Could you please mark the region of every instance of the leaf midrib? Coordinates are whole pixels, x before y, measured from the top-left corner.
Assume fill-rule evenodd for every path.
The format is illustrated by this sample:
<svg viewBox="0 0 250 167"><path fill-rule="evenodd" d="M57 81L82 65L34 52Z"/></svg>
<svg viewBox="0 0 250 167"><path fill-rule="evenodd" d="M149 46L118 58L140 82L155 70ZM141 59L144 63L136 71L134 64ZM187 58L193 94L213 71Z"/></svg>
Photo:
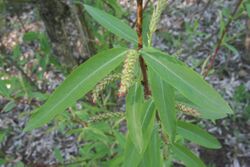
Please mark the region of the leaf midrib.
<svg viewBox="0 0 250 167"><path fill-rule="evenodd" d="M59 102L52 106L48 111L52 111L53 110L60 104L70 96L72 92L73 92L77 89L78 89L80 85L94 75L103 68L107 65L110 64L124 54L127 51L124 51L121 53L117 56L116 56L109 61L105 63L98 68L92 73L86 77L81 81L72 89L71 88L71 92L70 90L68 94L67 92L66 96L63 96L63 98L60 99L62 100L57 101ZM41 120L42 120L47 117L47 115L43 115L45 116L42 116ZM53 114L48 114L49 116ZM52 113L54 112L50 112L48 113Z"/></svg>
<svg viewBox="0 0 250 167"><path fill-rule="evenodd" d="M93 12L92 13L92 14L99 18L100 19L101 19L105 22L110 25L122 34L123 34L123 31L122 31L115 26L113 26L113 24L109 22L107 22L109 21L100 17L98 16L100 15L98 15ZM132 37L128 35L126 36L135 43L137 43L136 39L135 39ZM104 12L100 10L100 11L104 13ZM91 8L93 7L88 7ZM106 12L105 14L107 15ZM133 32L132 30L131 32Z"/></svg>
<svg viewBox="0 0 250 167"><path fill-rule="evenodd" d="M164 106L162 107L165 109L160 109L158 110L163 110L162 113L164 112L168 112L166 106L167 106L166 103L165 93L164 92L163 82L161 79L160 84L161 89L162 93L163 103ZM170 124L169 119L168 121L167 119L168 124ZM167 131L167 129L169 128L165 127ZM170 129L172 128L170 127L169 127ZM168 119L168 115L167 118Z"/></svg>
<svg viewBox="0 0 250 167"><path fill-rule="evenodd" d="M151 107L153 103L153 101L151 101L150 104L149 104L147 109L146 110L145 115L142 122L142 127L146 126L144 124L146 120L146 115L148 115L148 112L151 110L149 110Z"/></svg>
<svg viewBox="0 0 250 167"><path fill-rule="evenodd" d="M200 143L204 143L203 142L199 142L198 138L199 139L201 139L206 141L206 143L207 141L209 145L210 144L214 145L214 143L213 142L209 142L211 141L206 139L208 138L205 138L209 136L203 137L200 135L198 134L200 133L195 133L191 131L180 126L177 127L188 133L197 137L198 137L197 141ZM184 138L186 138L185 135Z"/></svg>
<svg viewBox="0 0 250 167"><path fill-rule="evenodd" d="M184 159L187 159L193 163L191 164L196 164L197 165L196 157L192 157L195 155L190 155L190 156L185 152L182 151L179 147L180 146L175 145L176 149L178 150L179 154L184 155L182 156L187 157Z"/></svg>
<svg viewBox="0 0 250 167"><path fill-rule="evenodd" d="M170 72L185 83L187 84L185 85L188 85L199 94L207 100L211 102L213 104L220 108L219 104L215 103L215 102L210 100L210 98L208 98L202 94L198 91L197 90L197 89L184 80L175 73L170 69L159 61L158 59L154 58L155 57L151 55L146 52L144 52L147 56L148 54L149 59L150 58L161 65Z"/></svg>
<svg viewBox="0 0 250 167"><path fill-rule="evenodd" d="M136 106L135 101L136 103L136 96L138 92L137 90L138 88L138 84L135 84L134 94L133 99L133 104L132 111L129 112L132 112L133 118L133 122L137 124L136 125L135 128L138 130L136 130L139 134L137 134L139 135L135 134L136 138L137 141L141 143L141 144L137 143L139 144L139 149L141 149L142 144L141 142L143 142L141 139L142 136L141 135L139 136L140 132L141 132L141 128L139 128L140 124L139 123L136 119L137 115L136 117L136 112L139 112L135 110L137 109L135 108Z"/></svg>

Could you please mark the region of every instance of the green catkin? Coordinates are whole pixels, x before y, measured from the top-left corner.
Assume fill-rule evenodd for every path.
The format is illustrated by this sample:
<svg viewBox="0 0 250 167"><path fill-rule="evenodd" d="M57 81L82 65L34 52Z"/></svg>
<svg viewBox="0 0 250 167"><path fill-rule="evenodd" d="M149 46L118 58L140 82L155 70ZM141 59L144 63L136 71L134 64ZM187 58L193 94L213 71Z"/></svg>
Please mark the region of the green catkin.
<svg viewBox="0 0 250 167"><path fill-rule="evenodd" d="M95 88L92 92L92 98L94 103L96 102L100 94L100 92L102 92L107 86L108 85L113 82L119 79L120 79L121 75L122 74L111 74L109 75L102 80L102 81L97 84Z"/></svg>
<svg viewBox="0 0 250 167"><path fill-rule="evenodd" d="M134 73L135 65L138 59L139 55L139 53L135 50L130 50L127 54L126 58L124 62L122 73L121 80L121 82L119 90L119 94L118 94L120 97L126 94L126 93L129 88L133 83L134 79Z"/></svg>
<svg viewBox="0 0 250 167"><path fill-rule="evenodd" d="M180 103L176 105L176 109L177 109L188 115L190 115L196 117L200 116L200 113L195 109L187 106L183 104L180 104Z"/></svg>
<svg viewBox="0 0 250 167"><path fill-rule="evenodd" d="M103 121L109 119L116 118L120 118L124 116L126 114L123 112L104 112L106 113L99 114L92 117L90 117L90 120L89 118L88 123L98 122Z"/></svg>
<svg viewBox="0 0 250 167"><path fill-rule="evenodd" d="M148 42L149 46L151 46L153 33L156 31L158 23L159 23L160 19L160 17L164 9L166 8L167 4L167 0L158 0L157 6L156 7L153 12L150 22L149 29L148 38Z"/></svg>

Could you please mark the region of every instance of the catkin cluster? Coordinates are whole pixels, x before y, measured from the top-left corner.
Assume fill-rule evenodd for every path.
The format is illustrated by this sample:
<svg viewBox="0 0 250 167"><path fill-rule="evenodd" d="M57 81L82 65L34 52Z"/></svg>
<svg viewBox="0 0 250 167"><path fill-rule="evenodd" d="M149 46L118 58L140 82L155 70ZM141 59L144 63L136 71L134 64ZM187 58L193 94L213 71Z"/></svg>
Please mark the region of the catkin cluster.
<svg viewBox="0 0 250 167"><path fill-rule="evenodd" d="M155 31L156 31L159 20L160 22L160 17L164 9L166 8L167 4L167 0L158 0L157 6L156 7L153 12L150 22L149 28L148 41L149 45L151 45L152 40L152 36Z"/></svg>
<svg viewBox="0 0 250 167"><path fill-rule="evenodd" d="M107 112L97 115L94 116L89 119L88 123L97 122L102 121L107 119L116 118L123 117L124 115L124 113L122 112Z"/></svg>
<svg viewBox="0 0 250 167"><path fill-rule="evenodd" d="M189 115L196 117L200 116L200 113L195 109L187 106L183 104L180 104L180 103L176 105L176 108L186 114Z"/></svg>
<svg viewBox="0 0 250 167"><path fill-rule="evenodd" d="M124 96L129 88L133 83L134 79L134 73L135 65L138 59L139 55L139 53L135 50L132 50L128 51L123 67L121 79L121 82L118 95L121 97L122 96Z"/></svg>
<svg viewBox="0 0 250 167"><path fill-rule="evenodd" d="M92 98L94 103L96 103L97 100L100 94L100 92L102 92L107 86L108 85L116 80L120 79L121 75L122 74L111 74L109 75L102 80L102 81L98 83L92 93Z"/></svg>

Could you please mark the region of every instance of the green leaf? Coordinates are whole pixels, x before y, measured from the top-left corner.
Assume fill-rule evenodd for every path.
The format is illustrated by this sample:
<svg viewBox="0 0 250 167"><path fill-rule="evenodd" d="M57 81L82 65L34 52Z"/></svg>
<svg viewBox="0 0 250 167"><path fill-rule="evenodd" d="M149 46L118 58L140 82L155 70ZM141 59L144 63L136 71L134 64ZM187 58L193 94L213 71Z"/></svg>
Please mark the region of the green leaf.
<svg viewBox="0 0 250 167"><path fill-rule="evenodd" d="M55 148L53 153L57 161L58 162L63 163L64 161L63 157L59 148Z"/></svg>
<svg viewBox="0 0 250 167"><path fill-rule="evenodd" d="M128 25L124 23L119 19L103 11L96 8L92 7L88 5L84 5L84 7L89 14L100 24L107 29L116 35L122 38L135 44L137 43L137 36L135 31Z"/></svg>
<svg viewBox="0 0 250 167"><path fill-rule="evenodd" d="M230 18L231 17L231 13L229 8L225 8L223 9L222 10L223 17L224 15L226 18Z"/></svg>
<svg viewBox="0 0 250 167"><path fill-rule="evenodd" d="M171 148L176 158L184 162L184 164L188 167L205 167L205 164L194 154L185 147L176 143L177 144L172 145Z"/></svg>
<svg viewBox="0 0 250 167"><path fill-rule="evenodd" d="M148 38L149 26L151 18L151 14L150 12L147 12L143 13L143 21L142 30L143 42L147 47L148 45Z"/></svg>
<svg viewBox="0 0 250 167"><path fill-rule="evenodd" d="M124 158L122 154L117 155L115 158L109 160L108 162L107 160L107 165L103 165L109 167L114 167L121 166L121 165L124 161L124 159L122 158Z"/></svg>
<svg viewBox="0 0 250 167"><path fill-rule="evenodd" d="M142 129L144 142L143 149L142 153L140 154L138 150L135 146L131 140L129 136L128 137L126 143L124 159L125 159L124 162L123 166L125 167L138 166L143 157L143 153L144 153L148 145L151 141L151 138L154 126L155 114L155 107L152 99L150 99L144 103L142 109L143 107L142 115L144 115L144 117L142 117Z"/></svg>
<svg viewBox="0 0 250 167"><path fill-rule="evenodd" d="M192 105L194 106L194 104L184 96L178 92L176 90L175 95L176 104L177 103L182 103Z"/></svg>
<svg viewBox="0 0 250 167"><path fill-rule="evenodd" d="M142 167L161 167L163 163L163 157L161 156L161 152L160 145L161 147L161 142L158 130L160 130L156 127L153 132L152 136L151 137L151 141L148 146L146 151L145 152L143 156L143 160L141 164Z"/></svg>
<svg viewBox="0 0 250 167"><path fill-rule="evenodd" d="M195 143L205 147L213 149L217 149L221 148L221 146L219 142L215 137L211 135L207 132L202 129L198 126L193 124L181 121L178 121L177 124L177 133L184 137L185 138Z"/></svg>
<svg viewBox="0 0 250 167"><path fill-rule="evenodd" d="M3 110L4 112L8 112L12 110L16 105L15 101L12 100L10 101L4 106Z"/></svg>
<svg viewBox="0 0 250 167"><path fill-rule="evenodd" d="M150 142L152 133L154 128L155 118L155 107L154 103L152 99L148 99L144 104L142 108L142 116L143 114L142 123L142 130L144 142L143 148L143 152L147 147L147 146Z"/></svg>
<svg viewBox="0 0 250 167"><path fill-rule="evenodd" d="M15 165L15 167L25 167L23 163L24 162L18 161Z"/></svg>
<svg viewBox="0 0 250 167"><path fill-rule="evenodd" d="M23 39L26 43L27 42L35 40L38 40L41 34L38 32L26 32L23 37Z"/></svg>
<svg viewBox="0 0 250 167"><path fill-rule="evenodd" d="M186 107L190 108L197 111L199 114L201 109L202 111L202 109L193 103L181 94L180 94L178 91L175 95L176 104L180 104L185 106ZM179 108L178 110L181 112L182 112ZM186 114L188 113L183 112Z"/></svg>
<svg viewBox="0 0 250 167"><path fill-rule="evenodd" d="M233 54L238 55L239 53L237 49L232 45L224 42L223 45L227 48L233 52Z"/></svg>
<svg viewBox="0 0 250 167"><path fill-rule="evenodd" d="M223 99L208 83L203 80L201 76L183 63L175 58L168 55L156 49L150 48L145 48L142 52L147 64L161 77L169 84L178 90L182 94L200 108L201 116L202 118L213 119L217 119L225 117L229 114L232 114L233 112L227 103Z"/></svg>
<svg viewBox="0 0 250 167"><path fill-rule="evenodd" d="M68 107L74 104L74 102L85 95L89 91L102 79L119 65L124 59L126 53L126 49L120 48L112 49L100 53L94 56L74 70L67 78L54 92L50 97L46 103L38 110L38 112L31 116L31 118L28 122L25 128L25 132L41 126L47 123L53 119L57 115L64 111Z"/></svg>
<svg viewBox="0 0 250 167"><path fill-rule="evenodd" d="M115 132L113 132L115 136L116 140L118 144L121 148L125 148L126 142L126 140L124 134L122 134L122 133L115 130L113 131Z"/></svg>
<svg viewBox="0 0 250 167"><path fill-rule="evenodd" d="M21 55L21 50L20 45L16 45L13 50L13 55L14 59L18 59Z"/></svg>
<svg viewBox="0 0 250 167"><path fill-rule="evenodd" d="M44 34L41 34L39 39L40 41L40 45L42 46L40 46L42 51L46 53L45 58L46 60L47 58L47 60L45 61L47 65L48 60L48 54L51 52L51 49L48 37Z"/></svg>
<svg viewBox="0 0 250 167"><path fill-rule="evenodd" d="M162 124L164 129L170 137L170 138L173 143L175 135L176 131L176 121L175 102L174 104L175 98L174 89L168 84L150 68L149 69L149 78L150 84L152 91L153 99L157 109L160 117L161 123Z"/></svg>
<svg viewBox="0 0 250 167"><path fill-rule="evenodd" d="M124 162L122 167L137 167L140 162L142 158L142 154L140 154L136 148L135 147L135 146L129 137L128 136L127 140L125 152L125 157L123 162Z"/></svg>
<svg viewBox="0 0 250 167"><path fill-rule="evenodd" d="M246 8L248 16L249 18L250 16L250 3L248 4L246 4Z"/></svg>
<svg viewBox="0 0 250 167"><path fill-rule="evenodd" d="M29 92L29 98L34 98L40 101L43 101L47 99L49 97L47 95L40 92Z"/></svg>
<svg viewBox="0 0 250 167"><path fill-rule="evenodd" d="M126 116L128 131L129 136L134 144L138 151L139 152L141 153L143 148L143 144L142 125L141 123L142 113L141 111L143 103L143 93L142 86L139 85L141 84L135 83L136 84L132 87L130 89L127 96L126 101Z"/></svg>
<svg viewBox="0 0 250 167"><path fill-rule="evenodd" d="M6 162L6 160L1 158L0 159L0 165L4 165Z"/></svg>
<svg viewBox="0 0 250 167"><path fill-rule="evenodd" d="M106 136L102 130L92 127L86 127L84 128L83 129L83 133L85 136L85 138L92 140L98 140L105 144L106 146L108 142L108 137ZM87 136L89 137L86 137Z"/></svg>
<svg viewBox="0 0 250 167"><path fill-rule="evenodd" d="M7 132L2 130L0 130L0 144L4 141L7 136Z"/></svg>
<svg viewBox="0 0 250 167"><path fill-rule="evenodd" d="M4 81L0 79L0 95L7 97L9 97L10 93L10 92L6 86L5 81Z"/></svg>
<svg viewBox="0 0 250 167"><path fill-rule="evenodd" d="M119 2L116 0L107 0L109 1L108 4L111 5L114 10L116 15L120 17L124 15L125 13L123 9Z"/></svg>

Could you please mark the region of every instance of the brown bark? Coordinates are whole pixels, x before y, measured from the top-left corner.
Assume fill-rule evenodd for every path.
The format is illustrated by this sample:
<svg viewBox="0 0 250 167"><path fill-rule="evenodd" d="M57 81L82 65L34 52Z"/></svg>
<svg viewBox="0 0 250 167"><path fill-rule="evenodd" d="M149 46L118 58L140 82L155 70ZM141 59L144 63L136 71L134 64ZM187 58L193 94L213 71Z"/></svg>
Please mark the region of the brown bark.
<svg viewBox="0 0 250 167"><path fill-rule="evenodd" d="M42 20L44 22L48 36L52 44L54 55L58 58L59 62L69 68L69 69L78 64L79 64L91 56L92 52L94 52L94 48L93 44L89 41L89 32L86 27L87 27L86 21L84 19L83 12L79 13L81 9L72 4L72 0L0 0L0 9L1 7L1 3L5 2L9 12L19 16L19 13L23 12L23 6L29 4L36 5ZM0 26L2 20L0 14Z"/></svg>
<svg viewBox="0 0 250 167"><path fill-rule="evenodd" d="M88 33L83 30L87 30L86 29L80 20L77 13L77 8L72 4L71 4L66 0L38 0L38 7L40 15L46 27L46 31L52 43L55 55L59 58L60 63L64 64L66 67L71 68L76 65L87 59L91 55L91 51L89 47L89 42Z"/></svg>

